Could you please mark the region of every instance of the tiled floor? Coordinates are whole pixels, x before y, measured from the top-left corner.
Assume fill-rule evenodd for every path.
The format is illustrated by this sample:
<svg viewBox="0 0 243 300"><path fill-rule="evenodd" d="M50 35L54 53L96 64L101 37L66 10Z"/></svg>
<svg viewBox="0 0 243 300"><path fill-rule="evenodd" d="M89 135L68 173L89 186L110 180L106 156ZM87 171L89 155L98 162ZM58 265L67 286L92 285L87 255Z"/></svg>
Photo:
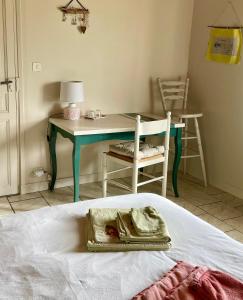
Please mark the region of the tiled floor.
<svg viewBox="0 0 243 300"><path fill-rule="evenodd" d="M205 188L195 179L188 176L184 177L180 176L179 182L180 198L174 198L171 188L171 183L168 184L168 192L167 197L173 201L209 223L223 231L233 238L243 243L243 200L235 197L216 188L212 187ZM73 188L71 187L57 189L53 192L46 191L17 196L5 197L0 198L0 217L15 213L36 209L46 206L50 206L68 203L71 203L73 198ZM102 196L101 182L81 185L81 199L84 200L98 198ZM161 187L158 183L142 186L139 192L150 192L160 194ZM119 188L109 185L108 188L108 196L126 194L127 192ZM131 178L120 179L123 182L129 182Z"/></svg>

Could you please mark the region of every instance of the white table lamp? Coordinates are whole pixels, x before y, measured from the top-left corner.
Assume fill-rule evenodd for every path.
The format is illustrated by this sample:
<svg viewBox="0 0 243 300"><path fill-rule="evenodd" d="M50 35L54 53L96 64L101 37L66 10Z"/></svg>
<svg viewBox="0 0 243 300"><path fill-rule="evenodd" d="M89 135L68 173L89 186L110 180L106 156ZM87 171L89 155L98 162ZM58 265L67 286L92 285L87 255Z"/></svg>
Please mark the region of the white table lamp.
<svg viewBox="0 0 243 300"><path fill-rule="evenodd" d="M81 81L67 81L65 82L61 82L60 95L60 101L63 102L68 102L69 106L65 108L64 109L64 119L71 120L76 120L80 119L80 109L76 104L84 101L84 93L83 82Z"/></svg>

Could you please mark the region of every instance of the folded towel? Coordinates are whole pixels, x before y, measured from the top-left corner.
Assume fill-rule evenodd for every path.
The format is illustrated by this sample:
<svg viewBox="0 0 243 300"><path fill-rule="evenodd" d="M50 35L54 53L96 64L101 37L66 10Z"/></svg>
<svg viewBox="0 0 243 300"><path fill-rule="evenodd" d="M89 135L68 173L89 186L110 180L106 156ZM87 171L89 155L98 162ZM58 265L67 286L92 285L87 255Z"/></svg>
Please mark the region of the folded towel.
<svg viewBox="0 0 243 300"><path fill-rule="evenodd" d="M126 212L121 212L120 210L117 214L117 227L119 234L119 236L122 241L129 242L136 242L136 243L140 242L144 243L145 242L165 242L170 243L171 239L168 232L166 228L165 229L163 234L144 236L138 235L135 229L131 219L131 214Z"/></svg>
<svg viewBox="0 0 243 300"><path fill-rule="evenodd" d="M147 207L138 209L134 208L131 209L131 216L134 227L138 235L144 236L149 235L147 236L156 235L162 235L166 236L170 235L168 234L166 226L164 222L156 209L150 206Z"/></svg>
<svg viewBox="0 0 243 300"><path fill-rule="evenodd" d="M89 210L89 215L92 228L94 237L94 241L98 243L118 243L120 242L119 235L113 234L107 234L107 231L112 230L112 227L114 232L117 231L117 225L116 218L118 211L127 212L129 212L129 209L117 209L103 208L101 209L97 208L93 208Z"/></svg>
<svg viewBox="0 0 243 300"><path fill-rule="evenodd" d="M165 251L171 249L171 243L162 242L150 243L152 242L136 243L125 243L119 239L117 227L116 223L116 219L118 211L127 212L130 210L118 209L90 209L87 218L87 250L95 252L113 252L120 251L118 252L129 251L137 251L141 250L146 251Z"/></svg>

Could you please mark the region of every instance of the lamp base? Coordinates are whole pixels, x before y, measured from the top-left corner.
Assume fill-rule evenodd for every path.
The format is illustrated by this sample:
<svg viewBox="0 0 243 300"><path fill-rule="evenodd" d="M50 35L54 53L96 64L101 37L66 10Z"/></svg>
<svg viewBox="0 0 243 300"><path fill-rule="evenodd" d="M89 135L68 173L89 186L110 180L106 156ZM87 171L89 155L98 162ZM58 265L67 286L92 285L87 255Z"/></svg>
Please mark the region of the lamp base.
<svg viewBox="0 0 243 300"><path fill-rule="evenodd" d="M68 106L69 107L64 108L64 119L69 120L79 120L81 115L81 111L80 108L75 105L72 104Z"/></svg>

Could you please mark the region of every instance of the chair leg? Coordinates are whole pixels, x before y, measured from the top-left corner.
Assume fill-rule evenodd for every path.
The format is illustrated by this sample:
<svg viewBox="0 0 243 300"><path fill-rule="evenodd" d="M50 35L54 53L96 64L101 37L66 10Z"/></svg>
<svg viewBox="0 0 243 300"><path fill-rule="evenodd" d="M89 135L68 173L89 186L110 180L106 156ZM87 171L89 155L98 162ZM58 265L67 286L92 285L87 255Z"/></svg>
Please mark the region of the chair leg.
<svg viewBox="0 0 243 300"><path fill-rule="evenodd" d="M195 125L197 138L198 143L198 147L200 155L201 165L203 175L204 183L205 187L207 187L207 180L205 164L204 155L202 147L201 137L199 127L197 118L194 118Z"/></svg>
<svg viewBox="0 0 243 300"><path fill-rule="evenodd" d="M162 196L165 197L166 197L167 191L167 176L166 174L162 181Z"/></svg>
<svg viewBox="0 0 243 300"><path fill-rule="evenodd" d="M106 197L107 195L107 157L106 153L103 153L102 166L102 189L103 197Z"/></svg>
<svg viewBox="0 0 243 300"><path fill-rule="evenodd" d="M168 166L168 162L165 161L163 165L163 176L164 178L162 180L162 196L165 197L166 197L167 187L167 180ZM170 153L165 153L165 156L168 157L168 154ZM169 152L168 149L167 152Z"/></svg>
<svg viewBox="0 0 243 300"><path fill-rule="evenodd" d="M182 155L187 156L188 150L188 138L187 140L188 135L187 130L188 132L188 123L189 123L188 119L185 119L185 126L184 130L185 132L185 136L183 136L187 139L184 140L184 152L183 150L184 154ZM184 159L183 164L183 174L186 175L187 167L187 159Z"/></svg>
<svg viewBox="0 0 243 300"><path fill-rule="evenodd" d="M137 188L138 180L138 169L136 164L134 164L133 169L132 184L132 189L134 194L137 194L137 190L138 186Z"/></svg>

